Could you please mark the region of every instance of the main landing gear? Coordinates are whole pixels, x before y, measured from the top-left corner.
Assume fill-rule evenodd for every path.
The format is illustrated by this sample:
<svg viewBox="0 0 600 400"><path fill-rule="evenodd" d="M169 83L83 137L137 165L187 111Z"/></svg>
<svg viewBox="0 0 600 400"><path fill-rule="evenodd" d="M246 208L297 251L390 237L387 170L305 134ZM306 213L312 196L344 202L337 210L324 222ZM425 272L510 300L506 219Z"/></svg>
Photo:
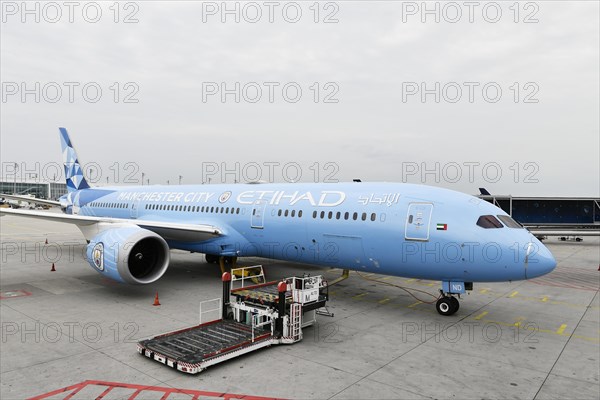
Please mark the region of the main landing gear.
<svg viewBox="0 0 600 400"><path fill-rule="evenodd" d="M237 257L233 256L222 256L207 254L205 256L207 263L212 263L219 264L222 273L226 272L227 267L235 268L236 266Z"/></svg>
<svg viewBox="0 0 600 400"><path fill-rule="evenodd" d="M455 297L450 295L450 296L446 295L442 293L443 297L438 300L436 304L436 309L440 315L448 316L452 315L457 312L460 306L459 300Z"/></svg>

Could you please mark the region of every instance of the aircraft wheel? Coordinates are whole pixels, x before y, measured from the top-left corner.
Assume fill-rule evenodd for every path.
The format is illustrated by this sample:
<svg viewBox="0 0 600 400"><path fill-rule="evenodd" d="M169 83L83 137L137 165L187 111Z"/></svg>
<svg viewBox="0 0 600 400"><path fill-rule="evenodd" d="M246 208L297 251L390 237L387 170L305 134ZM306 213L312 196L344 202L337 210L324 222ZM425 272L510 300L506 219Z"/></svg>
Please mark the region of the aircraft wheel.
<svg viewBox="0 0 600 400"><path fill-rule="evenodd" d="M207 263L218 263L219 259L219 257L215 255L210 254L206 254L205 257Z"/></svg>
<svg viewBox="0 0 600 400"><path fill-rule="evenodd" d="M459 300L455 297L449 297L450 301L453 308L453 310L452 314L453 314L459 310L460 304Z"/></svg>
<svg viewBox="0 0 600 400"><path fill-rule="evenodd" d="M455 305L452 299L454 299L451 297L442 297L437 301L436 305L436 309L438 313L445 316L449 316L455 313L458 308L456 307L455 309Z"/></svg>

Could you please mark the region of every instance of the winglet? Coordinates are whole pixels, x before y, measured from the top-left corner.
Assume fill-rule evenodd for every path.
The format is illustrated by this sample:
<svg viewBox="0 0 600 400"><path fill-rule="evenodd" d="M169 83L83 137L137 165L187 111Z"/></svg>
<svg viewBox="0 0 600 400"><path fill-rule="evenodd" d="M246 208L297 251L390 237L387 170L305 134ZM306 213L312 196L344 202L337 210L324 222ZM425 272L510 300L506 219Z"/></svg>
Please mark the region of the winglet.
<svg viewBox="0 0 600 400"><path fill-rule="evenodd" d="M87 182L83 174L83 170L80 165L77 156L66 129L61 127L60 128L61 146L65 173L66 183L68 192L73 192L78 190L90 188L90 186Z"/></svg>
<svg viewBox="0 0 600 400"><path fill-rule="evenodd" d="M491 195L491 193L484 188L479 188L480 194L483 195Z"/></svg>

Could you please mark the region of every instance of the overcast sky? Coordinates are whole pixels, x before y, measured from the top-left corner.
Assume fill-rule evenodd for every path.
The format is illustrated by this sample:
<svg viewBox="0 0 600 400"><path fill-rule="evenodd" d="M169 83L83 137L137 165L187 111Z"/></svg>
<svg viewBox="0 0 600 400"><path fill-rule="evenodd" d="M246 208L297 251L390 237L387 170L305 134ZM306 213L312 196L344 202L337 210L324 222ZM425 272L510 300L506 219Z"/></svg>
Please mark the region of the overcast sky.
<svg viewBox="0 0 600 400"><path fill-rule="evenodd" d="M428 14L420 2L364 1L306 2L228 2L229 13L225 13L221 2L126 2L115 8L112 2L78 3L70 9L62 3L27 3L32 13L25 12L21 2L2 2L1 38L1 148L2 174L12 181L12 163L19 163L19 178L53 178L56 163L62 162L57 127L67 127L83 164L88 164L98 184L122 184L129 174L132 181L149 180L150 184L187 183L247 181L256 177L276 181L352 180L424 183L475 194L482 185L495 194L582 196L600 196L599 66L599 3L595 1L559 1L515 2L427 3Z"/></svg>

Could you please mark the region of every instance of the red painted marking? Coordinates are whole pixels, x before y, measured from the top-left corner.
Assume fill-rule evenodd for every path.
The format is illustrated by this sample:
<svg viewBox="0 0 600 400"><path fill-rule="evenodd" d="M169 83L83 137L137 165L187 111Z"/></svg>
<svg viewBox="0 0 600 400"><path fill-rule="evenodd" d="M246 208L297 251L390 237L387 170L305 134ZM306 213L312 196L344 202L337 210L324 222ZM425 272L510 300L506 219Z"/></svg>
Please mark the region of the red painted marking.
<svg viewBox="0 0 600 400"><path fill-rule="evenodd" d="M18 297L22 297L29 296L33 293L28 292L24 290L15 290L13 291L8 291L0 292L0 300L8 299Z"/></svg>
<svg viewBox="0 0 600 400"><path fill-rule="evenodd" d="M104 398L114 387L109 387L97 397L96 400L100 400Z"/></svg>
<svg viewBox="0 0 600 400"><path fill-rule="evenodd" d="M162 393L161 399L166 399L173 393L193 396L193 399L198 399L200 396L205 397L211 397L228 400L238 399L249 400L278 400L274 398L247 395L243 395L187 389L181 389L169 387L150 386L106 381L89 380L33 397L28 400L40 400L52 397L62 393L71 392L63 399L69 399L86 387L93 386L108 387L97 399L101 399L115 387L136 390L128 399L132 400L142 393L145 395L149 392L154 392L157 396Z"/></svg>

